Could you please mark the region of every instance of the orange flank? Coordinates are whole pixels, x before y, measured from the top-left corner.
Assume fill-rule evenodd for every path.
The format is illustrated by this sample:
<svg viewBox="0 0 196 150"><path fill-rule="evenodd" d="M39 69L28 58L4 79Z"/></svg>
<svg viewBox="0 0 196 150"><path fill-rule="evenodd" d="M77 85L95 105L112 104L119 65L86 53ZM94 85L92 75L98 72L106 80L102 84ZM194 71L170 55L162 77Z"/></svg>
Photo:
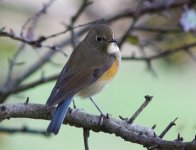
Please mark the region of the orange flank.
<svg viewBox="0 0 196 150"><path fill-rule="evenodd" d="M119 61L116 59L110 69L105 72L100 78L99 80L111 80L116 74L118 70L119 66Z"/></svg>

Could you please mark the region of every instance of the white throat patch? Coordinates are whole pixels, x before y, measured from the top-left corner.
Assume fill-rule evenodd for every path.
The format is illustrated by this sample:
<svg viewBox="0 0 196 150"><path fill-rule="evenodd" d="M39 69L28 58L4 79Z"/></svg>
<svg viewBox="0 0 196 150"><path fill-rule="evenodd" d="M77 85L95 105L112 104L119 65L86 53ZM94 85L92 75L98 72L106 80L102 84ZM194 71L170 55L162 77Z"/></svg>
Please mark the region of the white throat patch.
<svg viewBox="0 0 196 150"><path fill-rule="evenodd" d="M109 54L112 54L120 52L119 48L116 43L113 42L109 44L107 51Z"/></svg>

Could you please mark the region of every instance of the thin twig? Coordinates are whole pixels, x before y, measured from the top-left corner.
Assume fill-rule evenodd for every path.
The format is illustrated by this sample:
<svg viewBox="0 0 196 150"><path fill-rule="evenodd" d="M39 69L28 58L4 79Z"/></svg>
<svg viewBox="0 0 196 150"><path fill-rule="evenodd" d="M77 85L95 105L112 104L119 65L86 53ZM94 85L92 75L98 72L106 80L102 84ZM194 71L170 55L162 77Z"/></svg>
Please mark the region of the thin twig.
<svg viewBox="0 0 196 150"><path fill-rule="evenodd" d="M152 127L153 131L156 127L156 124L155 123Z"/></svg>
<svg viewBox="0 0 196 150"><path fill-rule="evenodd" d="M123 44L129 35L130 33L133 29L136 23L139 18L139 15L143 5L143 1L145 0L140 0L140 1L137 7L134 15L133 18L132 22L128 29L126 30L121 39L119 43L118 44L119 48L121 48Z"/></svg>
<svg viewBox="0 0 196 150"><path fill-rule="evenodd" d="M89 150L89 146L88 141L90 134L89 130L88 129L84 129L83 127L83 132L84 144L85 150Z"/></svg>
<svg viewBox="0 0 196 150"><path fill-rule="evenodd" d="M87 0L83 0L83 1L78 10L75 14L75 15L71 17L71 21L70 25L67 26L70 28L71 38L71 43L73 48L75 48L76 44L76 38L77 38L75 33L74 31L74 27L75 23L78 19L83 13L87 7L91 4L92 4L92 1Z"/></svg>
<svg viewBox="0 0 196 150"><path fill-rule="evenodd" d="M39 21L41 16L45 14L47 10L52 4L55 1L53 0L49 0L43 7L43 8L34 15L31 17L27 19L27 20L22 27L20 35L21 37L22 38L29 41L33 41L34 33L35 30L37 26L38 22ZM10 62L9 63L9 67L7 79L4 86L8 85L11 79L12 74L14 66L15 66L16 62L17 59L20 54L22 53L26 46L26 43L24 42L22 42L17 51ZM28 24L29 24L29 26L27 30L26 34L24 37L23 33ZM16 35L11 33L12 29L10 32L10 35L14 37Z"/></svg>
<svg viewBox="0 0 196 150"><path fill-rule="evenodd" d="M167 57L171 55L176 54L178 52L182 51L186 51L186 50L191 48L196 47L196 42L193 42L193 43L182 45L178 47L170 49L165 50L162 52L161 52L158 54L146 57L137 57L133 56L129 57L125 56L122 57L123 60L131 60L144 61L157 59Z"/></svg>
<svg viewBox="0 0 196 150"><path fill-rule="evenodd" d="M175 122L178 118L179 117L176 118L171 122L170 123L163 131L159 136L161 138L163 138L168 131L175 125L176 125Z"/></svg>
<svg viewBox="0 0 196 150"><path fill-rule="evenodd" d="M133 18L133 20L131 24L127 30L126 30L121 39L119 43L118 44L119 48L121 48L123 44L129 35L131 30L132 30L136 23L137 19L135 18Z"/></svg>
<svg viewBox="0 0 196 150"><path fill-rule="evenodd" d="M0 127L0 133L6 133L13 134L18 133L33 134L42 135L47 137L49 136L46 136L46 134L45 130L31 129L25 126L21 128L12 128L4 127Z"/></svg>
<svg viewBox="0 0 196 150"><path fill-rule="evenodd" d="M178 133L177 138L175 141L179 141L180 142L184 140L183 137L180 136L180 133Z"/></svg>
<svg viewBox="0 0 196 150"><path fill-rule="evenodd" d="M63 34L70 30L71 29L67 29L60 32L46 36L42 36L37 39L33 41L30 41L25 39L11 34L7 32L2 31L0 32L0 36L8 37L14 40L20 41L35 47L40 47L42 43L43 42L49 39ZM97 22L107 23L111 23L117 20L127 18L134 17L135 15L135 9L128 9L121 12L100 20L92 21L95 22L99 21ZM153 5L151 6L142 8L140 11L140 12L138 15L138 17L143 15L146 14L151 13L155 13L163 11L169 8L164 5ZM188 4L192 1L190 0L183 0L181 1L177 1L173 2L170 6L170 9L180 7L184 5L184 4ZM78 26L74 28L81 27L82 26Z"/></svg>
<svg viewBox="0 0 196 150"><path fill-rule="evenodd" d="M183 32L182 28L178 27L173 28L175 27L170 28L172 27L159 27L145 26L136 26L132 29L136 31L138 30L139 31L152 32L164 34L165 33L179 33Z"/></svg>
<svg viewBox="0 0 196 150"><path fill-rule="evenodd" d="M55 53L54 51L48 51L36 62L29 67L28 68L28 69L23 71L15 80L10 82L9 86L4 86L0 91L0 102L4 102L7 96L12 93L9 91L12 91L23 81L33 73L36 71L50 59ZM62 32L54 34L48 36L42 36L37 39L33 41L30 41L16 36L1 29L0 34L0 36L6 36L28 44L35 47L41 47L43 42L53 37L64 34L65 30ZM104 23L111 23L120 19L129 18L134 16L135 14L135 9L128 9L108 17L102 19L98 21ZM163 11L169 8L164 5L151 5L147 7L142 7L138 16L140 16L151 13L155 13ZM177 8L181 7L184 4L188 4L192 1L190 0L184 0L180 1L175 1L170 5L170 9ZM59 43L54 45L54 47L58 47L59 49L60 50L71 42L70 38L64 40ZM76 33L77 36L80 36L88 30L89 26L82 29L77 32ZM151 58L140 58L129 57L127 58L123 57L123 59L140 60L144 60L149 59ZM92 23L91 24L97 23L97 20ZM163 56L155 56L160 58ZM85 25L80 25L77 27L83 26ZM163 58L166 55L162 53L160 53L164 55ZM170 55L169 53L167 56ZM67 29L66 32L68 31ZM7 87L12 87L10 88Z"/></svg>
<svg viewBox="0 0 196 150"><path fill-rule="evenodd" d="M39 85L42 84L52 81L56 80L58 78L59 74L55 74L57 75L52 75L48 77L44 77L36 81L32 81L32 82L21 85L17 87L10 92L15 93L16 93L27 90L34 87Z"/></svg>
<svg viewBox="0 0 196 150"><path fill-rule="evenodd" d="M43 4L42 8L34 15L28 19L27 20L24 24L21 29L20 36L26 39L33 41L34 39L34 33L42 16L46 14L50 6L52 6L53 2L55 2L55 0L49 0L44 4ZM42 45L38 43L36 43L32 46L39 47ZM22 43L23 49L25 48L26 44L24 43ZM23 33L26 29L26 34L27 35L23 36ZM41 42L44 38L42 36L39 39ZM39 55L38 51L35 51L37 55L38 58L39 56ZM42 68L41 67L41 72L43 72Z"/></svg>
<svg viewBox="0 0 196 150"><path fill-rule="evenodd" d="M152 66L152 64L151 60L146 60L147 67L147 71L148 70L152 73L154 77L158 77L158 76L155 70Z"/></svg>
<svg viewBox="0 0 196 150"><path fill-rule="evenodd" d="M35 27L38 22L38 21L42 15L46 14L47 10L52 4L55 0L50 0L45 4L44 4L41 10L40 10L32 16L26 20L26 21L23 25L21 29L20 37L21 36L22 37L24 37L24 31L29 23L32 21L32 25L29 25L31 26L27 29L30 30L35 30L32 28L36 28ZM27 39L31 39L31 34L28 34ZM28 32L33 34L33 32L29 31Z"/></svg>
<svg viewBox="0 0 196 150"><path fill-rule="evenodd" d="M180 46L176 48L164 50L164 51L152 56L146 57L122 57L123 60L128 60L145 61L152 60L166 57L181 51L187 51L188 48L189 50L194 47L196 47L196 42L194 42L189 44ZM48 77L43 78L45 79L40 79L36 81L31 82L33 83L28 83L24 85L19 86L8 91L3 92L6 94L17 93L21 91L26 90L32 87L38 86L38 85L52 81L56 79L57 79L58 75L59 74ZM23 74L25 75L21 77L21 82L23 78L24 80L25 78L25 76L28 77L27 75L32 74L29 71L34 71L34 69L37 69L37 65L44 64L42 61L46 61L56 52L52 51L50 52L42 58L41 59L40 58L41 62L38 61L33 68L27 72L29 74ZM5 90L5 87L4 88Z"/></svg>
<svg viewBox="0 0 196 150"><path fill-rule="evenodd" d="M139 15L138 13L138 17L139 17L146 14L150 14L162 12L167 10L168 12L168 6L163 3L158 4L160 5L153 5L153 4L149 6L145 7L144 7L141 9ZM127 8L129 9L124 10L120 13L118 13L112 16L105 19L105 22L110 22L110 23L115 21L117 20L133 17L135 16L135 10L137 9L133 9ZM181 0L179 1L175 0L170 6L169 8L171 9L180 8L184 5L189 5L191 3L192 5L196 2L192 0Z"/></svg>
<svg viewBox="0 0 196 150"><path fill-rule="evenodd" d="M144 102L138 109L134 114L128 121L128 123L133 123L133 122L137 117L149 103L152 99L154 97L150 96L146 95L148 96L145 96L145 101Z"/></svg>
<svg viewBox="0 0 196 150"><path fill-rule="evenodd" d="M83 0L83 1L80 7L76 13L71 19L72 24L74 24L76 21L86 8L88 6L94 2L87 0Z"/></svg>
<svg viewBox="0 0 196 150"><path fill-rule="evenodd" d="M57 52L52 50L46 52L39 60L34 63L27 69L22 72L20 76L16 77L14 81L13 79L10 83L9 81L9 85L2 87L1 86L0 93L0 103L3 103L6 99L17 86L18 88L18 85L33 73L35 72L42 66L47 62L49 61L52 56ZM53 46L54 47L58 47L59 52L63 47L67 46L70 42L71 41L69 37L68 39L61 41ZM76 33L78 34L76 35L80 36L86 32L89 28L89 26L85 27L87 28L82 29ZM93 22L87 23L87 25L95 23L98 23L95 21ZM84 25L79 25L82 26Z"/></svg>
<svg viewBox="0 0 196 150"><path fill-rule="evenodd" d="M10 82L13 70L14 67L16 63L16 60L21 53L24 49L25 45L22 43L18 50L16 52L13 57L9 62L8 73L7 72L7 77L6 81L4 85L5 86Z"/></svg>
<svg viewBox="0 0 196 150"><path fill-rule="evenodd" d="M163 131L159 136L161 139L166 135L166 132L167 134L169 130L175 125L176 125L175 122L178 118L176 118L171 122L170 123ZM160 146L158 145L154 145L147 148L149 150L153 150L158 148ZM176 141L182 141L179 139L181 139L179 134L178 133L178 137Z"/></svg>
<svg viewBox="0 0 196 150"><path fill-rule="evenodd" d="M26 105L28 105L29 101L29 97L27 97L26 101L23 103Z"/></svg>

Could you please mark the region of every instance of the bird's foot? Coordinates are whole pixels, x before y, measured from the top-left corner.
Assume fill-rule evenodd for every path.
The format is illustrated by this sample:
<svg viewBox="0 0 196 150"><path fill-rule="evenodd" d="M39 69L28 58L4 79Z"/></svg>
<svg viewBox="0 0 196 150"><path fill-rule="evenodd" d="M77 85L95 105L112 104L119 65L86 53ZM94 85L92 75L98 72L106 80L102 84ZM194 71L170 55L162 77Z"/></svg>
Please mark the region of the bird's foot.
<svg viewBox="0 0 196 150"><path fill-rule="evenodd" d="M99 125L102 126L103 124L104 119L109 119L109 114L107 113L105 114L101 113L99 117L100 118Z"/></svg>
<svg viewBox="0 0 196 150"><path fill-rule="evenodd" d="M68 110L69 113L73 113L77 111L84 111L84 109L80 108L73 108L69 107Z"/></svg>

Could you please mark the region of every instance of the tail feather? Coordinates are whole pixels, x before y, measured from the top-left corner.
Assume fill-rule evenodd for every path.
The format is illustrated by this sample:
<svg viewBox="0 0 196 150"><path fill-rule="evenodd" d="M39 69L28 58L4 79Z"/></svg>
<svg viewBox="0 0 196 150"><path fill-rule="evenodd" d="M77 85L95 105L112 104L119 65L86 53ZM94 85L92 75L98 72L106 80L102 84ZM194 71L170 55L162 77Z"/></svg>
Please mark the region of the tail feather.
<svg viewBox="0 0 196 150"><path fill-rule="evenodd" d="M69 98L59 104L58 105L54 113L51 121L46 131L47 135L48 134L54 133L55 135L58 134L60 128L62 123L63 122L65 117L70 104L73 98L74 97L69 97Z"/></svg>

